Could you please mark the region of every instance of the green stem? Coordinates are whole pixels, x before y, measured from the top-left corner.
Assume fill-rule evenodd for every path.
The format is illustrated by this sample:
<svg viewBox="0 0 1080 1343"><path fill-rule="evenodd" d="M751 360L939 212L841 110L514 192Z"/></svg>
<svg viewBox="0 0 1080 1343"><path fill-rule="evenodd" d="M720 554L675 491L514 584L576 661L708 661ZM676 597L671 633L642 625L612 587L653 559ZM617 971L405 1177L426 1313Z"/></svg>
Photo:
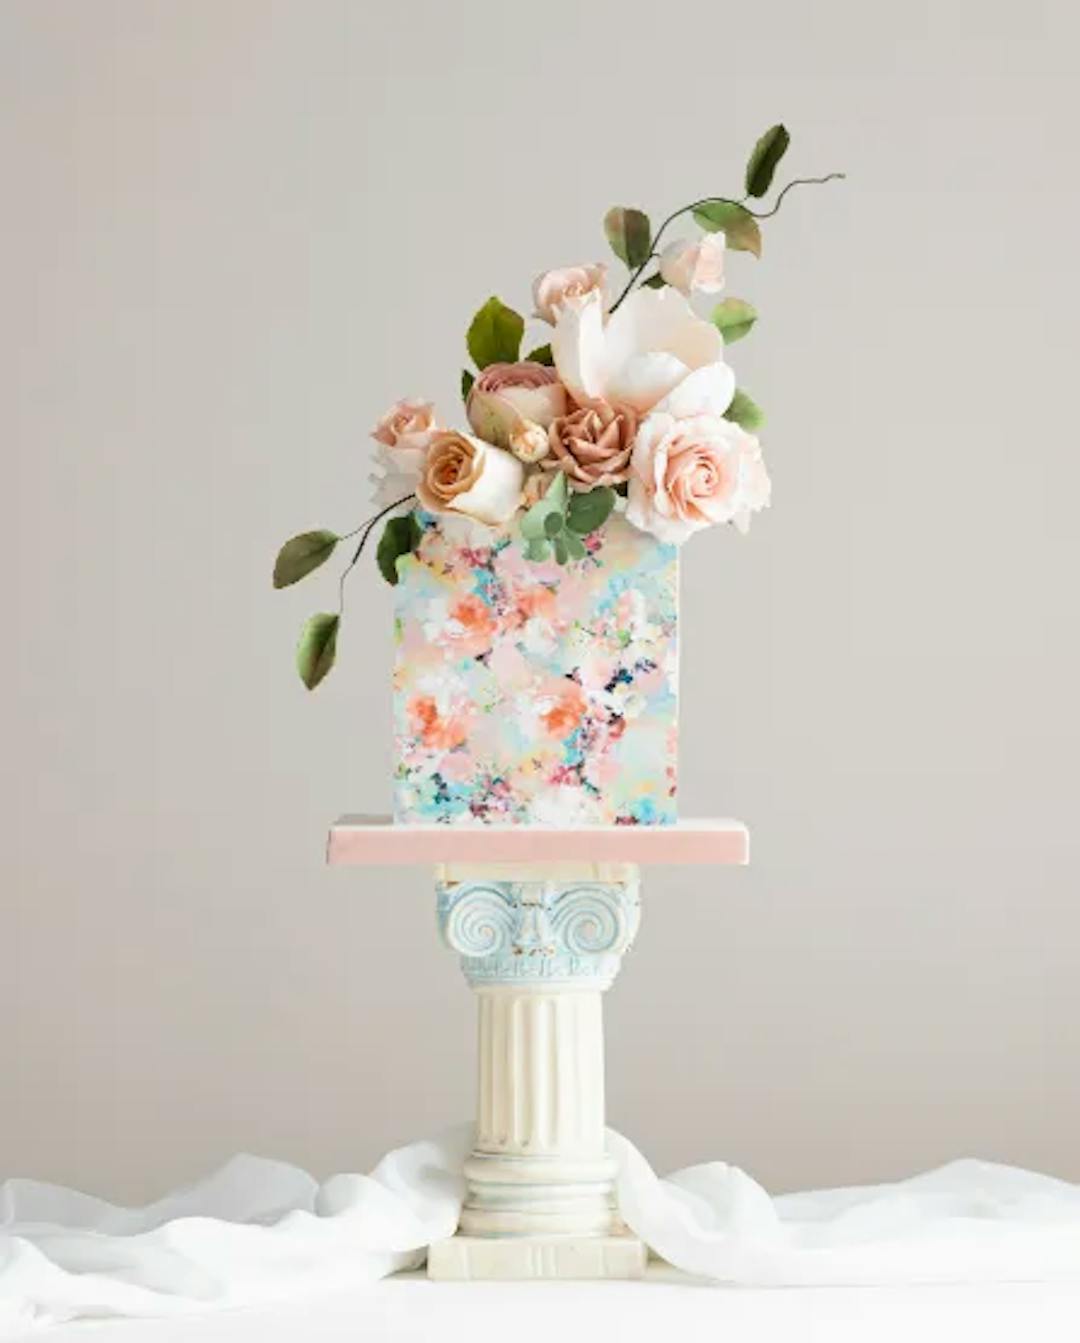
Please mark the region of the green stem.
<svg viewBox="0 0 1080 1343"><path fill-rule="evenodd" d="M416 495L411 493L389 504L366 522L340 539L345 539L362 531L359 543L351 559L339 578L339 617L344 611L344 587L347 577L358 561L374 527L379 521L396 508L416 500Z"/></svg>
<svg viewBox="0 0 1080 1343"><path fill-rule="evenodd" d="M772 208L764 212L756 212L745 206L744 201L714 196L695 201L676 210L663 221L651 240L649 254L633 272L624 288L609 311L609 315L618 309L642 274L645 268L658 254L656 250L665 231L675 220L685 214L708 204L721 203L741 206L750 215L756 219L770 218L777 213L784 198L791 189L799 185L821 184L845 178L845 173L831 173L822 177L799 179L794 179L781 190Z"/></svg>

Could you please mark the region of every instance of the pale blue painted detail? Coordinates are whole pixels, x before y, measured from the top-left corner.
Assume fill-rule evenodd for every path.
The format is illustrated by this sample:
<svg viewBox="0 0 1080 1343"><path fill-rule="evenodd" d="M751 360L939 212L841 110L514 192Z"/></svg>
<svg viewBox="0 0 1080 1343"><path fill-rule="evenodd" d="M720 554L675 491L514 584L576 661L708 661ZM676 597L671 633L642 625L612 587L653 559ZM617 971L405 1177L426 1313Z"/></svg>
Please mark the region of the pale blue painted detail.
<svg viewBox="0 0 1080 1343"><path fill-rule="evenodd" d="M622 956L634 939L640 919L639 885L636 877L623 882L479 880L437 883L437 913L442 940L461 956L463 971L471 984L518 984L524 981L581 981L603 989L614 979Z"/></svg>

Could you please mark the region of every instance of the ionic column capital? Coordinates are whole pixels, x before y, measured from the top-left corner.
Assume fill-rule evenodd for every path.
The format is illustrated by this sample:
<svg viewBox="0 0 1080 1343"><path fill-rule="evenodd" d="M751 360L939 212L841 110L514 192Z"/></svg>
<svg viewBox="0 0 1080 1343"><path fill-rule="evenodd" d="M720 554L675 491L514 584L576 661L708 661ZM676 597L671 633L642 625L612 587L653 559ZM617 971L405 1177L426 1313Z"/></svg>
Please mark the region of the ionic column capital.
<svg viewBox="0 0 1080 1343"><path fill-rule="evenodd" d="M630 868L620 880L569 879L487 879L442 880L437 883L437 909L440 932L446 944L460 955L464 974L473 987L501 985L543 987L571 984L605 990L615 978L622 956L632 943L640 921L639 884L636 869Z"/></svg>

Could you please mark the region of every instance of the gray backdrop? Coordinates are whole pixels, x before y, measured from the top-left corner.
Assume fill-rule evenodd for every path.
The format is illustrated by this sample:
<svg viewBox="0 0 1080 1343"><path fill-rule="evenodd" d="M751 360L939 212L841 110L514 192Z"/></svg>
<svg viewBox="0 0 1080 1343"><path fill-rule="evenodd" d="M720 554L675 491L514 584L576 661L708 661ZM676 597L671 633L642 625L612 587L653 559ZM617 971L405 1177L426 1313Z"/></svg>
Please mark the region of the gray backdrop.
<svg viewBox="0 0 1080 1343"><path fill-rule="evenodd" d="M323 833L334 814L388 803L390 600L372 565L355 577L339 669L314 698L297 683L291 653L301 619L332 600L332 577L275 595L268 574L277 543L304 526L351 527L366 514L369 423L399 394L427 394L453 413L466 320L491 291L521 305L536 270L605 254L599 221L613 202L665 211L700 193L732 190L754 137L780 117L793 129L792 173L847 169L847 184L793 194L767 231L765 260L733 257L729 290L760 307L759 330L731 353L742 381L765 406L775 505L747 538L713 532L684 551L683 811L742 816L754 831L754 867L738 873L657 872L648 879L643 935L608 1000L610 1118L662 1166L716 1157L742 1164L774 1188L891 1177L968 1152L1080 1177L1077 759L1077 126L1080 22L1069 3L640 3L284 3L7 0L0 6L3 187L1 425L6 654L0 662L3 787L0 859L0 1173L48 1177L127 1200L159 1192L243 1148L298 1161L318 1172L366 1167L385 1147L471 1113L474 1014L453 958L437 944L428 874L325 871Z"/></svg>

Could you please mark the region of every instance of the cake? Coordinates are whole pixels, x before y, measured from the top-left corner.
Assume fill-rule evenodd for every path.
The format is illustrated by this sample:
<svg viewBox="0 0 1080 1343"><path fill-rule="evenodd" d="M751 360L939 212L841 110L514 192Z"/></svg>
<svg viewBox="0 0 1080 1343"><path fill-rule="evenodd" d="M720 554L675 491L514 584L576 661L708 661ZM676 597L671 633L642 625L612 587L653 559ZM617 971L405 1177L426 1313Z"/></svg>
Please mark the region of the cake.
<svg viewBox="0 0 1080 1343"><path fill-rule="evenodd" d="M758 315L748 302L722 293L730 251L761 255L760 220L774 216L792 186L842 176L794 180L764 212L749 204L767 194L790 137L776 125L754 145L740 197L708 196L674 210L657 229L640 209L616 206L604 219L605 236L626 273L615 285L602 262L550 269L533 282L531 318L491 296L468 325L465 344L474 367L461 372L462 428L442 418L428 399L399 400L376 422L373 516L344 536L325 529L295 535L278 553L274 586L288 587L321 567L344 543L356 538L338 590L382 522L375 555L380 573L394 587L393 816L399 825L664 826L677 821L679 547L690 537L715 525L745 531L753 515L769 504L771 488L756 432L764 418L726 360L726 346L750 334ZM342 607L308 619L297 647L297 670L309 690L319 685L335 663ZM679 219L697 226L695 236L665 237ZM537 323L537 335L525 343L527 320Z"/></svg>
<svg viewBox="0 0 1080 1343"><path fill-rule="evenodd" d="M554 560L530 562L510 528L479 529L423 513L416 551L400 561L395 600L394 732L396 768L393 816L401 823L662 824L676 820L678 551L616 517L589 538L586 557L562 569Z"/></svg>

